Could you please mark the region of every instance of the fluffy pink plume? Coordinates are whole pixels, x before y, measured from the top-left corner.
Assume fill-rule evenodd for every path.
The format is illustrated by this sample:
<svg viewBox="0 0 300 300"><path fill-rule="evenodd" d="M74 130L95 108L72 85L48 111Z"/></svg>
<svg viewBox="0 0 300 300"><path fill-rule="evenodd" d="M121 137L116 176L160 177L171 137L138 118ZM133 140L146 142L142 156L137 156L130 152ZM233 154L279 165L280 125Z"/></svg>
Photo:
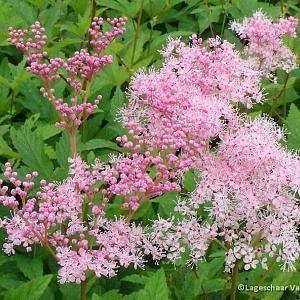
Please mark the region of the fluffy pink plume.
<svg viewBox="0 0 300 300"><path fill-rule="evenodd" d="M4 250L5 254L14 254L15 248L23 246L29 253L35 243L46 247L59 263L59 283L84 281L90 270L98 277L114 277L120 267L143 267L145 256L150 255L157 261L164 259L175 262L187 251L190 265L203 260L210 243L217 240L226 250L225 270L230 271L238 261L243 261L245 269L255 268L260 262L265 269L269 258L274 256L284 269L292 270L300 252L298 227L300 220L300 211L296 196L300 191L300 157L288 151L281 144L285 134L273 121L263 116L251 121L239 114L239 104L249 108L264 100L260 81L279 67L288 72L295 68L295 55L283 44L282 37L287 34L295 37L297 20L291 17L275 23L258 11L254 16L232 24L232 28L247 42L246 55L239 53L232 44L217 37L208 40L206 46L196 35L192 35L192 45L186 45L179 39L170 39L162 54L164 58L163 66L157 70L141 71L133 77L129 91L129 104L120 110L119 119L129 132L115 139L124 149L124 155L112 156L106 165L97 160L90 167L73 150L68 177L62 183L51 183L41 179L37 192L32 192L37 172L27 174L24 181L20 180L10 163L6 163L4 175L9 185L0 180L0 203L11 209L11 217L0 219L0 225L8 232ZM48 53L43 50L47 37L38 21L28 31L9 28L10 42L28 55L28 70L41 78L44 84L41 92L52 103L60 118L58 125L66 128L76 145L76 131L84 120L97 109L101 96L92 103L88 102L89 94L85 88L90 87L95 75L113 60L102 53L116 37L123 33L126 17L112 19L94 18L89 30L91 50L81 49L68 59L48 58ZM157 196L172 191L180 192L183 178L187 170L194 170L199 176L196 190L189 197L179 198L174 214L167 219L159 217L146 229L131 221L139 207ZM73 88L74 95L67 101L56 97L51 83L61 78ZM109 220L107 212L111 203L119 203L122 213ZM200 207L208 212L208 217L202 220L197 213ZM101 30L104 21L112 28L107 33Z"/></svg>
<svg viewBox="0 0 300 300"><path fill-rule="evenodd" d="M295 54L283 43L283 37L289 34L292 38L296 38L296 30L298 23L298 19L293 17L286 18L282 18L276 23L269 18L261 11L257 11L252 17L246 18L241 22L232 22L231 27L240 37L240 38L248 43L246 50L250 55L254 55L258 60L260 65L266 73L273 72L279 68L289 72L297 67L296 58Z"/></svg>

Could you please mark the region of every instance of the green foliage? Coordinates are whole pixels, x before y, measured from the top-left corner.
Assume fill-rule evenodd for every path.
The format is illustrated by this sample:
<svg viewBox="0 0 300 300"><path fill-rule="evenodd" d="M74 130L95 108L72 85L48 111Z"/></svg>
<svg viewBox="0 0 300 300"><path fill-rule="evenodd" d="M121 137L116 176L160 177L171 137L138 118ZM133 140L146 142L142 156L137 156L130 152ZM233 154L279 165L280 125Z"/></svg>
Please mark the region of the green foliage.
<svg viewBox="0 0 300 300"><path fill-rule="evenodd" d="M43 140L38 136L36 132L32 131L30 121L23 126L20 129L16 130L12 128L11 138L14 146L18 151L21 155L22 161L29 167L34 170L38 170L41 177L49 179L53 170L53 164L50 160L45 153Z"/></svg>
<svg viewBox="0 0 300 300"><path fill-rule="evenodd" d="M41 258L39 257L20 256L22 255L16 257L16 263L21 272L28 278L33 280L34 279L43 275L43 262Z"/></svg>
<svg viewBox="0 0 300 300"><path fill-rule="evenodd" d="M292 104L286 121L286 126L289 134L287 144L289 148L297 150L300 150L300 112L297 108L295 104Z"/></svg>
<svg viewBox="0 0 300 300"><path fill-rule="evenodd" d="M93 101L98 94L104 95L98 111L85 122L85 127L77 137L80 154L91 163L96 156L105 161L110 153L120 154L125 150L115 142L115 137L126 132L118 122L118 111L127 103L126 92L131 77L138 69L161 65L161 59L158 51L165 43L168 36L176 37L181 36L184 41L188 41L191 34L197 32L205 40L212 35L218 35L236 44L237 50L242 47L240 41L228 28L229 22L235 18L240 19L261 8L269 15L275 18L279 18L284 2L284 13L299 16L300 11L298 0L277 1L237 0L96 0L96 14L106 17L112 17L124 15L128 17L127 31L123 37L115 40L106 52L113 56L114 62L98 75L92 88L89 101ZM0 0L0 166L9 160L13 163L16 171L23 175L28 171L35 170L39 172L39 178L62 181L68 172L69 140L65 131L53 125L59 119L50 102L42 96L39 90L43 83L25 71L26 61L21 52L8 44L7 26L26 27L37 19L46 27L49 39L48 50L51 56L67 57L73 52L81 47L85 47L88 37L86 33L91 20L92 0ZM223 272L224 264L224 250L214 244L210 249L205 262L199 263L196 271L186 268L184 259L176 268L168 265L158 269L152 261L147 262L145 271L139 273L129 269L121 272L116 279L91 279L88 285L88 299L97 300L155 300L180 299L185 300L208 299L225 299L229 294L229 284L228 275ZM9 300L27 300L44 299L75 300L79 299L79 288L77 284L58 285L57 280L51 276L56 270L43 252L35 249L32 256L18 252L13 259L0 255L0 299ZM266 113L287 129L287 148L300 150L300 69L288 75L278 71L278 82L274 85L267 81L263 84L266 95L266 102L246 111L251 118ZM166 218L173 212L177 193L172 192L155 198L140 207L133 219L147 224L156 214ZM276 269L271 271L266 283L276 285L300 284L299 271L292 274L281 273ZM256 285L265 272L259 269L240 273L238 279L239 283ZM296 291L291 290L283 292L261 293L254 294L256 299L295 299ZM193 192L197 174L188 172L182 182L184 195ZM116 198L108 207L108 215L121 214L120 199ZM67 85L58 82L56 89L61 97L68 99L70 95ZM285 41L300 57L300 39ZM240 292L236 299L248 299L249 293ZM1 245L4 241L4 235L0 231ZM5 215L1 207L0 216Z"/></svg>
<svg viewBox="0 0 300 300"><path fill-rule="evenodd" d="M39 277L21 285L18 287L7 292L4 297L4 300L37 300L41 298L51 280L53 276L54 275L44 275L46 276Z"/></svg>

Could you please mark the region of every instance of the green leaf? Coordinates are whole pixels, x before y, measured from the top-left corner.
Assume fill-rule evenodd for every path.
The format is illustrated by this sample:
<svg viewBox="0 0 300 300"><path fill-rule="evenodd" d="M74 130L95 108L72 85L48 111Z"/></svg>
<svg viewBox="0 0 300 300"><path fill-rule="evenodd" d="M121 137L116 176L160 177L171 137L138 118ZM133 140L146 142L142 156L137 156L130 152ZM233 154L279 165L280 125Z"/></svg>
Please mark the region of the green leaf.
<svg viewBox="0 0 300 300"><path fill-rule="evenodd" d="M70 149L70 145L69 138L66 132L64 131L58 142L56 144L56 150L58 163L59 163L61 167L68 168L68 160Z"/></svg>
<svg viewBox="0 0 300 300"><path fill-rule="evenodd" d="M163 268L162 268L152 274L147 281L143 290L139 291L137 299L142 300L165 300L169 299L169 292L166 280L165 273Z"/></svg>
<svg viewBox="0 0 300 300"><path fill-rule="evenodd" d="M0 75L0 85L3 85L8 88L11 88L11 83L4 77Z"/></svg>
<svg viewBox="0 0 300 300"><path fill-rule="evenodd" d="M99 79L100 84L99 88L103 87L107 85L121 86L125 81L129 79L130 74L128 70L122 65L117 64L118 59L117 58L114 54L113 57L113 63L103 69L103 71L97 76L100 80Z"/></svg>
<svg viewBox="0 0 300 300"><path fill-rule="evenodd" d="M191 192L195 190L196 186L196 181L194 173L191 171L187 171L185 175L183 181L184 188L189 192Z"/></svg>
<svg viewBox="0 0 300 300"><path fill-rule="evenodd" d="M7 273L9 274L0 275L0 287L2 292L5 288L5 290L9 290L17 288L24 283L19 277L18 274L14 273Z"/></svg>
<svg viewBox="0 0 300 300"><path fill-rule="evenodd" d="M54 275L47 275L34 279L27 283L25 283L21 285L17 288L12 290L9 290L5 295L4 300L37 300L42 296L51 280L53 276Z"/></svg>
<svg viewBox="0 0 300 300"><path fill-rule="evenodd" d="M0 3L1 7L0 12L0 46L6 46L9 44L7 40L8 36L7 29L10 26L18 26L22 23L22 19L21 15L16 13L15 9L10 5L9 1L5 0L3 1L1 0ZM2 57L0 58L4 60Z"/></svg>
<svg viewBox="0 0 300 300"><path fill-rule="evenodd" d="M125 276L125 277L120 280L123 281L130 282L132 283L143 284L143 285L147 283L148 277L143 275L136 274L132 274L132 275Z"/></svg>
<svg viewBox="0 0 300 300"><path fill-rule="evenodd" d="M36 133L31 131L27 126L23 126L17 131L12 129L11 135L13 143L15 147L21 155L23 162L29 167L33 170L38 171L40 176L46 179L49 179L53 170L53 164L44 152L44 145L42 141Z"/></svg>
<svg viewBox="0 0 300 300"><path fill-rule="evenodd" d="M63 295L63 299L66 300L73 300L78 299L78 296L80 292L80 287L78 284L72 283L67 283L69 284L60 285L59 288L60 291Z"/></svg>
<svg viewBox="0 0 300 300"><path fill-rule="evenodd" d="M46 125L37 128L36 133L40 136L41 136L43 140L46 140L62 132L63 130L63 128L55 126L56 125L48 124L44 124Z"/></svg>
<svg viewBox="0 0 300 300"><path fill-rule="evenodd" d="M174 209L176 205L176 201L178 194L179 193L173 192L168 192L161 196L155 198L151 200L152 202L159 203L159 208L158 212L160 216L165 217L170 217L171 212L173 215L174 213Z"/></svg>
<svg viewBox="0 0 300 300"><path fill-rule="evenodd" d="M212 279L218 272L224 268L224 257L217 257L219 258L215 258L208 262L202 262L198 265L199 275L200 273L202 277L206 277L208 279Z"/></svg>
<svg viewBox="0 0 300 300"><path fill-rule="evenodd" d="M34 279L43 275L43 263L40 257L30 257L22 255L18 255L17 257L16 255L16 262L18 267L24 275L30 279Z"/></svg>
<svg viewBox="0 0 300 300"><path fill-rule="evenodd" d="M136 16L139 11L140 7L141 6L140 1L133 1L121 0L123 1L117 0L98 0L97 3L102 6L116 10L121 13L132 18Z"/></svg>
<svg viewBox="0 0 300 300"><path fill-rule="evenodd" d="M10 257L4 255L0 255L0 266L4 264L9 261Z"/></svg>
<svg viewBox="0 0 300 300"><path fill-rule="evenodd" d="M25 96L22 99L22 101L19 101L21 105L28 109L33 113L39 113L41 117L49 122L53 121L57 119L57 115L51 103L41 95L41 94L38 87L37 81L33 80L23 82L20 86L21 93Z"/></svg>
<svg viewBox="0 0 300 300"><path fill-rule="evenodd" d="M6 141L0 136L0 156L2 156L10 158L10 157L19 159L21 156L20 154L12 150L11 147L9 147Z"/></svg>
<svg viewBox="0 0 300 300"><path fill-rule="evenodd" d="M82 15L85 11L86 9L90 4L89 0L69 0L68 3L68 5L72 7L72 8L77 14L81 14Z"/></svg>
<svg viewBox="0 0 300 300"><path fill-rule="evenodd" d="M44 151L46 155L47 155L49 159L57 159L56 152L52 146L45 144L44 145Z"/></svg>
<svg viewBox="0 0 300 300"><path fill-rule="evenodd" d="M155 213L153 209L152 208L152 204L150 201L146 201L146 202L139 206L138 210L136 212L133 217L133 220L137 220L141 218L142 218L146 221L155 217Z"/></svg>
<svg viewBox="0 0 300 300"><path fill-rule="evenodd" d="M36 11L35 10L32 6L25 2L21 0L11 0L8 2L10 2L12 6L15 10L15 14L22 17L21 18L29 25L32 24L36 21L37 17Z"/></svg>
<svg viewBox="0 0 300 300"><path fill-rule="evenodd" d="M80 147L79 151L91 150L105 148L111 149L120 152L124 152L124 149L120 147L116 144L113 142L107 140L101 139L92 139L84 144Z"/></svg>
<svg viewBox="0 0 300 300"><path fill-rule="evenodd" d="M289 134L288 136L287 143L288 148L296 150L300 150L300 112L296 106L295 104L291 104L289 113L287 118L286 123L287 130Z"/></svg>
<svg viewBox="0 0 300 300"><path fill-rule="evenodd" d="M203 282L203 286L202 293L199 294L202 294L214 293L216 292L225 290L230 288L230 285L227 280L219 278L215 278L210 280L206 280Z"/></svg>
<svg viewBox="0 0 300 300"><path fill-rule="evenodd" d="M45 4L45 0L28 0L26 1L39 8L40 8Z"/></svg>
<svg viewBox="0 0 300 300"><path fill-rule="evenodd" d="M222 6L212 6L208 8L204 5L204 7L199 9L198 20L199 29L199 33L200 33L204 32L208 27L209 29L210 24L214 23L219 21L220 15L222 11Z"/></svg>
<svg viewBox="0 0 300 300"><path fill-rule="evenodd" d="M38 113L36 114L35 114L26 119L25 124L24 122L24 127L27 127L29 129L33 129L35 126L40 116L40 114Z"/></svg>
<svg viewBox="0 0 300 300"><path fill-rule="evenodd" d="M39 17L40 21L46 30L48 36L53 30L54 25L57 23L62 13L63 7L63 3L59 1L54 4L54 5L47 9L42 11Z"/></svg>
<svg viewBox="0 0 300 300"><path fill-rule="evenodd" d="M120 294L118 290L114 289L107 292L100 296L94 293L91 300L119 300L123 299L122 295Z"/></svg>
<svg viewBox="0 0 300 300"><path fill-rule="evenodd" d="M61 50L63 48L70 45L75 45L79 44L83 42L83 40L79 38L67 38L55 43L53 47L49 48L45 47L45 50L47 50L49 54L54 54Z"/></svg>
<svg viewBox="0 0 300 300"><path fill-rule="evenodd" d="M273 287L280 286L289 286L289 283L292 278L294 275L294 273L292 272L280 272L271 283ZM283 296L284 291L271 291L267 293L263 299L266 300L277 300L281 299L282 294Z"/></svg>
<svg viewBox="0 0 300 300"><path fill-rule="evenodd" d="M111 106L110 113L115 120L116 116L116 115L119 110L124 104L125 98L124 94L120 88L121 87L117 87L113 97L111 100Z"/></svg>

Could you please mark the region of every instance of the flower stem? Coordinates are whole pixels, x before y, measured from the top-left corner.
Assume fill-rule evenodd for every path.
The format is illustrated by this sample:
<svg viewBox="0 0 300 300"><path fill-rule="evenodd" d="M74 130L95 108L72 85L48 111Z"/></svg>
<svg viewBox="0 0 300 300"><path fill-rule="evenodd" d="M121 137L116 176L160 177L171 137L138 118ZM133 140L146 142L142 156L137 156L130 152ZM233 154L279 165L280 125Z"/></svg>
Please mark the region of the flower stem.
<svg viewBox="0 0 300 300"><path fill-rule="evenodd" d="M231 279L232 284L231 287L230 300L234 300L236 299L236 295L237 283L239 269L238 264L238 259L235 263L232 274Z"/></svg>
<svg viewBox="0 0 300 300"><path fill-rule="evenodd" d="M141 0L141 3L138 18L136 27L136 31L134 40L133 44L133 48L131 60L130 67L131 68L134 63L135 53L136 51L137 41L139 37L140 33L140 26L142 15L143 10L144 6L144 0Z"/></svg>
<svg viewBox="0 0 300 300"><path fill-rule="evenodd" d="M80 283L80 300L85 300L87 299L86 295L87 297L86 293L87 279L86 279Z"/></svg>
<svg viewBox="0 0 300 300"><path fill-rule="evenodd" d="M70 143L70 157L73 158L76 156L77 150L76 135L77 129L73 128L72 128L68 131Z"/></svg>

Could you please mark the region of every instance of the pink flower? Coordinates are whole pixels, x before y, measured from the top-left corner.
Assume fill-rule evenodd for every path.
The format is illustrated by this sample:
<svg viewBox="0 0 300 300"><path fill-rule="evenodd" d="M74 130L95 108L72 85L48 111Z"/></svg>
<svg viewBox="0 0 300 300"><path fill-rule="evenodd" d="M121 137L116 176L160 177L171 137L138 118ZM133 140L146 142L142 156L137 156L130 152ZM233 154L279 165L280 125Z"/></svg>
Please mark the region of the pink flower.
<svg viewBox="0 0 300 300"><path fill-rule="evenodd" d="M289 34L292 38L296 38L296 28L298 24L298 20L294 17L290 17L286 19L281 18L277 24L269 18L261 11L257 11L252 17L247 17L241 22L232 22L231 27L240 37L241 39L246 41L248 44L246 48L247 53L254 56L258 59L260 67L264 70L265 74L272 72L279 68L289 72L297 67L296 56L292 53L290 49L285 46L282 40L284 35Z"/></svg>

